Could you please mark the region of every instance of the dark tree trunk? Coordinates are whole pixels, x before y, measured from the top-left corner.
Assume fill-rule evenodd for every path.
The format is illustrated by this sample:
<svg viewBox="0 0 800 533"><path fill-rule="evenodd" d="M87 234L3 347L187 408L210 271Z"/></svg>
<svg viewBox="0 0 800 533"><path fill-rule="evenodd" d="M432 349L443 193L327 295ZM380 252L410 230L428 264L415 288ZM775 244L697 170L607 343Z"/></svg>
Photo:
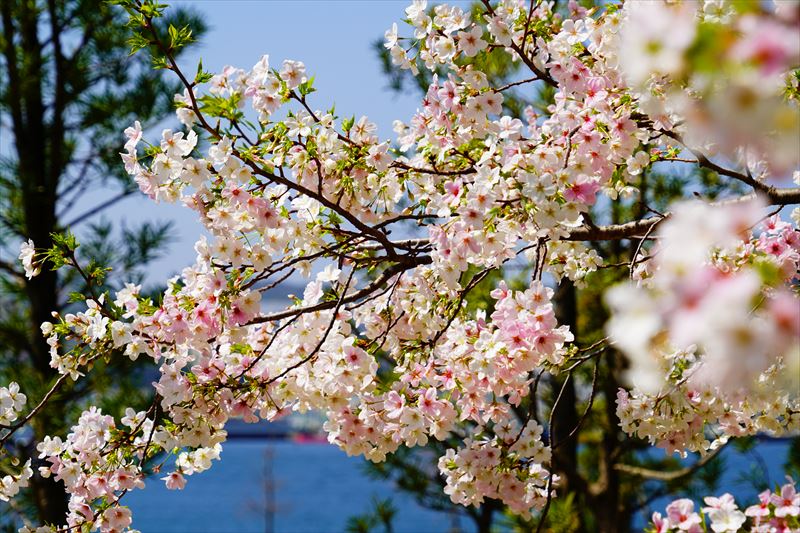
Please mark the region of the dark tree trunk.
<svg viewBox="0 0 800 533"><path fill-rule="evenodd" d="M558 489L560 494L564 495L570 492L576 492L578 497L576 501L580 501L580 495L586 491L586 483L578 471L577 442L577 435L569 435L577 425L579 417L576 408L577 399L574 379L569 379L566 374L551 377L553 400L555 404L552 415L553 425L550 429L551 445L557 445L553 452L553 471L561 477L561 484ZM577 319L576 292L574 284L569 279L563 279L556 289L554 299L556 317L560 325L568 325L577 338ZM583 517L578 513L578 529L582 531L584 527Z"/></svg>
<svg viewBox="0 0 800 533"><path fill-rule="evenodd" d="M622 435L616 411L616 395L620 385L617 378L622 372L624 364L621 353L609 348L603 355L603 370L599 381L605 401L605 431L601 440L598 460L599 480L593 487L591 499L597 530L603 533L622 533L630 531L630 516L621 498L621 484L619 474L613 467L619 460L618 454ZM627 250L623 249L620 241L612 241L609 253L609 261L623 261L623 255ZM611 211L612 223L616 224L621 222L618 206L614 204ZM637 205L641 216L647 211L644 199ZM643 196L646 186L645 177L643 175L641 184ZM633 248L630 253L633 254L638 241L634 241Z"/></svg>
<svg viewBox="0 0 800 533"><path fill-rule="evenodd" d="M42 89L45 79L42 45L39 39L39 20L36 4L27 0L17 2L1 1L3 28L6 45L3 49L8 71L8 87L11 105L10 111L18 161L18 181L22 195L25 234L33 240L37 249L48 248L52 245L51 233L58 231L56 209L58 181L61 174L62 142L53 143L46 120ZM49 347L40 330L41 322L52 320L51 312L58 307L58 281L56 273L44 267L40 274L25 283L30 307L28 327L31 363L43 391L56 375L50 365ZM63 524L68 511L63 484L51 478L45 479L36 474L31 482L39 518L42 523ZM59 431L65 424L64 404L54 400L33 422L34 439L39 442L46 434ZM25 50L25 60L20 63L15 52L15 43ZM52 119L53 123L61 123L60 110ZM12 16L12 8L18 16ZM58 125L59 138L62 129Z"/></svg>
<svg viewBox="0 0 800 533"><path fill-rule="evenodd" d="M495 504L490 501L488 501L482 505L479 511L475 517L475 521L477 528L477 533L491 533L492 522Z"/></svg>

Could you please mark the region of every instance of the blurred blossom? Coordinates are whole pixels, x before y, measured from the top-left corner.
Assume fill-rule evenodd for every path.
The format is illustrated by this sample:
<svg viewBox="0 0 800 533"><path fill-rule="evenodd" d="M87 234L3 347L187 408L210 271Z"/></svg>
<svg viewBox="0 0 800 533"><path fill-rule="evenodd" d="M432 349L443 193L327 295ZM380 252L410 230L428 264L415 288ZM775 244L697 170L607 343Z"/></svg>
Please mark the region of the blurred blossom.
<svg viewBox="0 0 800 533"><path fill-rule="evenodd" d="M762 204L754 201L714 207L696 201L676 206L673 216L659 227L659 243L648 263L649 274L638 285L626 284L613 288L606 297L613 314L607 326L608 333L631 359L630 381L642 391L655 393L669 386L668 376L688 379L691 384L715 387L731 392L755 387L759 375L776 363L795 365L800 331L800 307L797 296L784 284L796 279L800 252L800 240L792 226L775 217L760 224L758 236L750 231L761 219ZM677 349L697 354L697 360L678 358L687 368L676 369L673 357Z"/></svg>
<svg viewBox="0 0 800 533"><path fill-rule="evenodd" d="M621 34L620 51L620 64L631 86L638 86L646 82L652 74L673 75L680 73L684 66L684 57L687 50L695 39L696 31L694 6L690 3L678 5L668 5L662 2L628 2L624 9L627 19Z"/></svg>
<svg viewBox="0 0 800 533"><path fill-rule="evenodd" d="M713 0L702 3L646 1L626 3L619 47L620 66L629 85L637 93L643 108L655 123L677 126L688 148L708 153L718 153L753 169L758 177L783 177L800 163L800 111L798 107L798 77L795 70L800 66L800 21L798 3L793 1L779 2L762 10L757 2L736 4Z"/></svg>

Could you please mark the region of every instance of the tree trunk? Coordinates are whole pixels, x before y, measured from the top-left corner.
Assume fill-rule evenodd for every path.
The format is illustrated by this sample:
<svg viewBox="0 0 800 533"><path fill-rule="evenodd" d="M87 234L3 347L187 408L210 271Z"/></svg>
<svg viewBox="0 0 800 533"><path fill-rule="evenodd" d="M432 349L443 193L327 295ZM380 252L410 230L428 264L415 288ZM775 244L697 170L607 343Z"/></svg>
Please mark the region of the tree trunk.
<svg viewBox="0 0 800 533"><path fill-rule="evenodd" d="M622 355L610 347L602 356L604 363L599 382L605 401L605 431L602 437L598 468L600 477L591 500L598 531L604 533L622 533L630 531L630 515L626 511L620 498L621 484L618 472L614 468L614 464L620 459L616 456L621 441L624 436L620 429L620 425L616 412L616 395L620 385L617 377L622 371L623 362ZM609 261L622 261L625 252L619 240L611 243ZM620 214L617 205L612 204L612 223L620 223ZM641 215L645 212L646 207L643 198L638 207ZM641 185L644 193L646 182L643 175Z"/></svg>
<svg viewBox="0 0 800 533"><path fill-rule="evenodd" d="M580 505L580 496L586 489L585 482L578 472L577 445L577 434L570 436L570 434L577 425L579 417L576 408L577 399L574 379L569 379L567 374L552 376L551 383L554 405L552 417L553 424L550 430L550 445L558 445L553 452L553 471L561 477L561 483L558 489L560 494L565 495L570 492L576 492L576 502ZM554 296L555 312L559 325L569 325L571 331L577 336L577 319L576 292L574 284L569 279L563 279L556 289ZM578 512L578 531L583 531L584 527L583 516Z"/></svg>
<svg viewBox="0 0 800 533"><path fill-rule="evenodd" d="M59 230L56 213L58 181L61 174L62 143L52 144L46 120L42 89L46 75L43 67L44 55L38 35L40 24L37 6L31 1L13 2L0 2L5 42L4 52L8 73L8 89L12 104L10 111L18 161L18 182L21 190L25 234L33 240L37 249L48 248L52 245L51 234ZM44 395L56 374L50 366L49 347L40 330L41 323L52 319L51 312L58 308L58 279L56 273L45 267L39 275L25 283L30 307L28 326L31 350L30 357L40 395ZM63 484L51 478L41 478L37 473L31 481L32 490L41 523L64 524L68 509ZM47 434L60 432L66 424L64 404L56 399L33 421L34 439L33 446ZM20 62L15 53L15 44L20 45L26 52L24 61ZM61 121L61 116L53 116L53 122Z"/></svg>
<svg viewBox="0 0 800 533"><path fill-rule="evenodd" d="M615 377L621 370L621 354L610 348L605 356L607 361L606 368L607 376L602 380L603 394L605 398L606 430L603 434L599 467L602 479L602 490L595 495L592 505L596 510L595 514L598 531L605 533L623 533L630 530L630 517L624 508L620 498L621 487L619 473L614 469L614 465L617 461L616 453L620 444L620 424L616 414L616 404L615 399L619 384Z"/></svg>
<svg viewBox="0 0 800 533"><path fill-rule="evenodd" d="M480 508L479 512L475 518L475 522L477 527L477 533L490 533L491 531L494 506L490 501L486 501Z"/></svg>

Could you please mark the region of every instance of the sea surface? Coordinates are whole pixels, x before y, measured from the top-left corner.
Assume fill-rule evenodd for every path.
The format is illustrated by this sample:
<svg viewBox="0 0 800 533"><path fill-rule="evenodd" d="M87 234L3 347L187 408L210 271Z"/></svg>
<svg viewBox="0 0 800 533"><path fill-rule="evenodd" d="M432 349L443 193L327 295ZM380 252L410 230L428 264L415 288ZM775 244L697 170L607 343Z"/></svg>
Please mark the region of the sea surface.
<svg viewBox="0 0 800 533"><path fill-rule="evenodd" d="M233 439L224 444L221 461L215 462L211 470L189 477L184 491L169 491L158 478L148 479L146 490L135 490L124 498L134 513L134 525L143 533L336 533L345 531L348 517L370 511L374 497L391 498L398 512L394 521L394 533L446 533L455 531L470 532L475 530L469 519L427 509L419 506L412 497L395 489L391 482L373 479L365 473L362 458L348 457L339 449L325 443L298 443L287 440ZM725 466L718 493L731 492L738 498L755 498L756 490L748 479L755 476L773 486L784 481L783 467L789 441L769 441L758 444L754 451L743 454L729 450L724 451ZM653 509L662 511L671 498L653 502ZM634 523L640 529L646 518L639 516Z"/></svg>
<svg viewBox="0 0 800 533"><path fill-rule="evenodd" d="M187 478L188 482L182 491L167 490L158 478L149 479L145 490L134 490L124 498L133 513L135 527L144 533L332 533L345 531L348 517L371 511L373 498L390 498L398 511L394 523L394 533L427 533L472 530L464 519L420 507L413 498L396 490L390 482L372 479L364 471L362 458L349 457L338 448L326 443L298 443L287 440L231 440L224 444L221 459L208 471Z"/></svg>

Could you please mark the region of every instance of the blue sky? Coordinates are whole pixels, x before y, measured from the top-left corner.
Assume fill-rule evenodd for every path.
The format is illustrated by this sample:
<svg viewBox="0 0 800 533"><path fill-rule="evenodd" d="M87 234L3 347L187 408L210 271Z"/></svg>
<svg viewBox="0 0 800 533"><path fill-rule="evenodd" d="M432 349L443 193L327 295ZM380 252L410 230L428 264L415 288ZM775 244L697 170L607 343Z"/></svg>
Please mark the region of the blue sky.
<svg viewBox="0 0 800 533"><path fill-rule="evenodd" d="M196 49L186 57L184 63L193 69L199 57L208 71L218 71L228 64L248 69L264 54L269 54L271 66L279 66L284 59L303 60L309 74L315 76L315 85L319 91L310 97L317 108L328 108L334 101L339 115L366 114L379 125L381 136L390 136L392 120L410 115L420 101L416 94L398 95L386 90L387 83L371 45L395 22L399 22L409 1L311 1L182 0L170 2L175 6L185 6L200 10L211 29Z"/></svg>

